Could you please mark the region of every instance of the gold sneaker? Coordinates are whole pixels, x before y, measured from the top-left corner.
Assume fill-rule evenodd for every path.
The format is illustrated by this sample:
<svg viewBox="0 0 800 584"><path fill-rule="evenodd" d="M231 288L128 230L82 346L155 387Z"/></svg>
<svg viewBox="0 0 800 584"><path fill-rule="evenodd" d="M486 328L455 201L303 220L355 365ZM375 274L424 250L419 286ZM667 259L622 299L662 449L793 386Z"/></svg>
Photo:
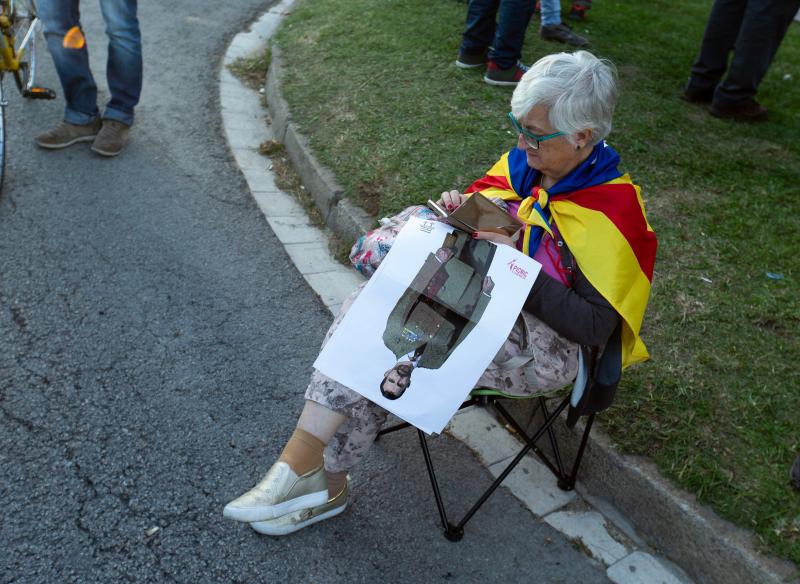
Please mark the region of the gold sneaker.
<svg viewBox="0 0 800 584"><path fill-rule="evenodd" d="M223 511L223 516L237 521L252 522L273 519L295 511L324 504L328 501L327 482L323 465L301 476L297 475L286 462L276 462L257 485L241 496L227 504Z"/></svg>
<svg viewBox="0 0 800 584"><path fill-rule="evenodd" d="M275 536L286 535L323 520L338 515L346 509L349 489L348 485L349 481L346 481L342 491L322 505L307 508L284 515L276 519L251 523L251 527L258 533Z"/></svg>

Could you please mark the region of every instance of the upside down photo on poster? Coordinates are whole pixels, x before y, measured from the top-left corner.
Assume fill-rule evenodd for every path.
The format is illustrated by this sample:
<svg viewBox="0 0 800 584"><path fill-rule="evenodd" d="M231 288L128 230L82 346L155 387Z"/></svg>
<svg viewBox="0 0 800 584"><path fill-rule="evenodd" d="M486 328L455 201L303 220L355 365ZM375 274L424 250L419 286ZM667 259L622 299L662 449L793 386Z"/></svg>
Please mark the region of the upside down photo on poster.
<svg viewBox="0 0 800 584"><path fill-rule="evenodd" d="M497 352L508 334L538 272L539 264L512 248L474 239L469 234L438 222L413 218L400 233L390 253L360 293L314 364L322 372L427 432L440 432Z"/></svg>

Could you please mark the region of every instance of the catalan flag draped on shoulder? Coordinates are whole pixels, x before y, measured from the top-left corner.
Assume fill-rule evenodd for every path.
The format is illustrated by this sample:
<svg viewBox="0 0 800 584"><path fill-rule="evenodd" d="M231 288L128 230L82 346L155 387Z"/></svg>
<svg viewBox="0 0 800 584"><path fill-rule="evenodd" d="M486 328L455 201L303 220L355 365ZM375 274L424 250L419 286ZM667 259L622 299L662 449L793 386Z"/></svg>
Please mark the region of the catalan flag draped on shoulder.
<svg viewBox="0 0 800 584"><path fill-rule="evenodd" d="M657 244L655 234L646 219L639 187L618 170L619 155L604 142L600 142L584 162L548 190L539 188L540 172L528 166L526 152L516 148L506 153L486 174L467 189L466 195L478 192L489 198L499 197L508 203L510 212L514 213L527 225L518 246L526 254L533 256L545 231L552 235L551 222L555 224L585 277L615 309L623 319L622 342L622 367L650 358L639 333L650 291Z"/></svg>

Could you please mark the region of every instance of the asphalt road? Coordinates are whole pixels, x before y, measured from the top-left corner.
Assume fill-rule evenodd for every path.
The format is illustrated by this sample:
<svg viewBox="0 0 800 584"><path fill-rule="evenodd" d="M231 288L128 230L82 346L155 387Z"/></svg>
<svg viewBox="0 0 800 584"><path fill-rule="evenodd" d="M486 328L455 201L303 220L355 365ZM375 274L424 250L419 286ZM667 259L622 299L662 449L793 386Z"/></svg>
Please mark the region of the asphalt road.
<svg viewBox="0 0 800 584"><path fill-rule="evenodd" d="M230 38L268 6L259 0L142 2L140 10L145 47L145 88L130 146L119 159L98 159L85 143L57 153L37 150L31 138L59 120L63 101L22 103L16 94L9 95L8 117L10 152L4 191L0 197L0 583L229 582L393 582L450 580L460 582L607 582L605 572L550 527L533 517L503 489L473 519L461 544L442 538L415 434L406 431L380 443L353 475L354 493L349 510L340 517L283 539L266 538L220 516L225 503L251 486L274 460L294 425L313 359L331 317L299 276L261 216L229 154L221 131L216 82L221 56ZM461 444L443 437L433 445L449 500L461 509L490 477ZM96 71L103 77L105 44L97 2L83 2L83 20ZM48 57L44 55L42 81L61 91Z"/></svg>

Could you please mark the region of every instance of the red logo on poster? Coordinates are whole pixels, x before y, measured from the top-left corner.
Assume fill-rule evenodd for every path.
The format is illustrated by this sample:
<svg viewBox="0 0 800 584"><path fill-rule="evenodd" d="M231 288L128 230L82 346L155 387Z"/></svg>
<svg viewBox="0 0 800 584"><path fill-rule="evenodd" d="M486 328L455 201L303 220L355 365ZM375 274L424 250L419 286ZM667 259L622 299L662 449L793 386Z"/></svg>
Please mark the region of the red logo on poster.
<svg viewBox="0 0 800 584"><path fill-rule="evenodd" d="M528 274L527 271L522 268L516 264L516 260L512 260L507 264L510 270L513 274L522 279L527 279Z"/></svg>

